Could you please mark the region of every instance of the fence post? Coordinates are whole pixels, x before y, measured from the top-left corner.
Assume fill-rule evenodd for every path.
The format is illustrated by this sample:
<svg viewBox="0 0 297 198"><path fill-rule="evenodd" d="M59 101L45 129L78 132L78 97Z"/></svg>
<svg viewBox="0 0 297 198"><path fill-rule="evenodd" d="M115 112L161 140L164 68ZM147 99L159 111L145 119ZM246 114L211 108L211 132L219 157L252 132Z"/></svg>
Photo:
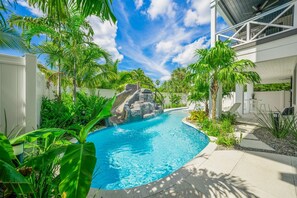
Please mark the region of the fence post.
<svg viewBox="0 0 297 198"><path fill-rule="evenodd" d="M37 106L36 85L36 76L37 60L35 55L30 54L26 54L25 57L25 92L26 120L26 127L25 132L32 131L32 130L37 129Z"/></svg>

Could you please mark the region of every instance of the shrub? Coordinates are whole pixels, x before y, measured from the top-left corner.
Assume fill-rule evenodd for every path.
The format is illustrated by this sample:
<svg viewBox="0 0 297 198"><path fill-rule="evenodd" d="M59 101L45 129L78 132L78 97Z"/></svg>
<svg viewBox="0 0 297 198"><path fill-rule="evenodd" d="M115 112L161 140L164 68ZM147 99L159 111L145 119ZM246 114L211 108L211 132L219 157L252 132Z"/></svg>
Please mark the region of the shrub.
<svg viewBox="0 0 297 198"><path fill-rule="evenodd" d="M205 119L209 119L207 117L207 115L205 111L197 110L199 111L192 111L191 110L189 119L193 121L198 121L198 123L200 123L204 121Z"/></svg>
<svg viewBox="0 0 297 198"><path fill-rule="evenodd" d="M181 101L181 96L176 94L170 94L169 99L172 105L179 105Z"/></svg>
<svg viewBox="0 0 297 198"><path fill-rule="evenodd" d="M201 124L202 125L200 125L203 131L207 133L207 135L216 137L220 134L220 130L219 126L216 122L209 119L205 119Z"/></svg>
<svg viewBox="0 0 297 198"><path fill-rule="evenodd" d="M103 107L103 105L107 100L106 98L100 97L94 95L88 96L84 93L77 93L77 100L75 104L73 103L71 94L63 94L60 102L58 99L51 100L47 98L42 98L41 115L41 119L40 128L57 128L70 129L75 131L79 131L83 125L91 121L92 118L96 117ZM97 124L95 127L99 126Z"/></svg>
<svg viewBox="0 0 297 198"><path fill-rule="evenodd" d="M228 120L231 124L235 124L236 122L236 115L229 112L225 113L223 113L220 118L220 121L223 121Z"/></svg>
<svg viewBox="0 0 297 198"><path fill-rule="evenodd" d="M267 129L269 131L277 138L284 138L290 133L295 134L296 139L297 138L296 133L297 135L296 123L297 119L296 115L292 115L288 116L282 115L281 114L278 110L278 112L274 112L270 111L271 112L265 113L260 111L258 116L257 114L256 116L257 118L262 127ZM278 115L278 122L276 119L275 121L274 114L277 113Z"/></svg>
<svg viewBox="0 0 297 198"><path fill-rule="evenodd" d="M218 137L216 142L218 145L222 145L228 147L234 146L237 142L236 137L235 138L234 134L225 133L221 133Z"/></svg>
<svg viewBox="0 0 297 198"><path fill-rule="evenodd" d="M164 109L175 108L182 107L186 107L186 104L166 104L165 106L164 104Z"/></svg>
<svg viewBox="0 0 297 198"><path fill-rule="evenodd" d="M230 121L231 120L225 119L227 120L223 120L220 125L221 131L227 133L233 133L234 131L234 127Z"/></svg>

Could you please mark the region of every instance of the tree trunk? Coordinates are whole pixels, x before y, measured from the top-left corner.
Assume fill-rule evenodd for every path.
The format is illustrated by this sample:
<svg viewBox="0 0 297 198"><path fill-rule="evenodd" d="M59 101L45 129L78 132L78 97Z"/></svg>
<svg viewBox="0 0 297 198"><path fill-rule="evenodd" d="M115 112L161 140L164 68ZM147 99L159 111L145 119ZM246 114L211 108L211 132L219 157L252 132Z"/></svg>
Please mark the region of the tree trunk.
<svg viewBox="0 0 297 198"><path fill-rule="evenodd" d="M62 78L61 73L61 62L59 58L58 63L58 99L60 102L61 98L61 76Z"/></svg>
<svg viewBox="0 0 297 198"><path fill-rule="evenodd" d="M208 117L209 115L209 109L208 100L207 100L204 102L205 106L205 111Z"/></svg>
<svg viewBox="0 0 297 198"><path fill-rule="evenodd" d="M75 89L77 89L76 74L76 64L74 61L73 74L73 101L75 104L76 100L76 94L77 90Z"/></svg>
<svg viewBox="0 0 297 198"><path fill-rule="evenodd" d="M215 80L213 80L212 84L211 88L212 86L211 90L212 106L212 118L213 120L216 119L216 103L218 88L218 82Z"/></svg>

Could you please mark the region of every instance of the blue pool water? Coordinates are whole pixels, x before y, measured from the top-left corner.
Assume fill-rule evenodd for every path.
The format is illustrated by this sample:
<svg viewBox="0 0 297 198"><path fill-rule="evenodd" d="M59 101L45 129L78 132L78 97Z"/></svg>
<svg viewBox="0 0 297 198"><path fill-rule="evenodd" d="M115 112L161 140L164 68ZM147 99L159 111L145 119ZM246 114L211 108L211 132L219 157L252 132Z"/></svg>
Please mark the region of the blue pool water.
<svg viewBox="0 0 297 198"><path fill-rule="evenodd" d="M182 123L182 119L187 116L187 111L181 110L165 113L155 118L108 128L98 131L90 135L87 140L94 143L96 147L97 164L94 173L92 185L93 188L99 188L109 190L124 189L138 186L152 182L167 176L181 167L189 161L201 151L209 142L208 138L202 133L193 128Z"/></svg>

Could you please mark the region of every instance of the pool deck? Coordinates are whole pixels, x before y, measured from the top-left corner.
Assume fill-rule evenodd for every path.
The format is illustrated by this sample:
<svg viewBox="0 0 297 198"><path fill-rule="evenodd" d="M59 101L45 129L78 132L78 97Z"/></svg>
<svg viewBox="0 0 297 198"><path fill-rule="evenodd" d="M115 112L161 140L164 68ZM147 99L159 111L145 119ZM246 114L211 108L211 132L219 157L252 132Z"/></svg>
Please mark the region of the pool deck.
<svg viewBox="0 0 297 198"><path fill-rule="evenodd" d="M193 159L181 168L170 175L160 180L142 186L129 189L112 191L104 190L91 189L88 196L89 197L111 198L122 197L176 197L188 198L195 197L246 197L293 198L297 198L297 157L293 157L265 152L230 150L216 150L217 145L211 141L206 148ZM246 133L252 132L246 128Z"/></svg>

